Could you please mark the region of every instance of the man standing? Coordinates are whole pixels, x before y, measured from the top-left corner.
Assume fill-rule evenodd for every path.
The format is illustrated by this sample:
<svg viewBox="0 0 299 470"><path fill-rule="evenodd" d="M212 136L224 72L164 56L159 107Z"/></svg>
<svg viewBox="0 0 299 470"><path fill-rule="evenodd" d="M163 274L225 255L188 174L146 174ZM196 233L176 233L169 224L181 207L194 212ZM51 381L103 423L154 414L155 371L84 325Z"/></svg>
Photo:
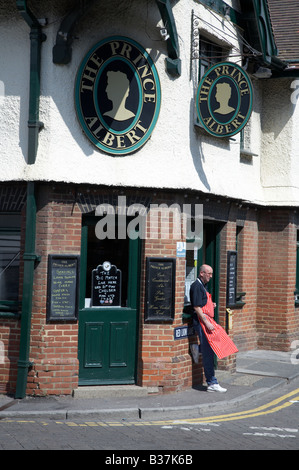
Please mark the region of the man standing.
<svg viewBox="0 0 299 470"><path fill-rule="evenodd" d="M226 392L227 390L219 385L214 373L214 352L208 341L205 331L212 332L215 330L215 322L209 319L214 318L214 309L217 305L212 302L211 296L207 290L207 285L213 275L213 270L209 265L203 264L199 270L199 276L191 286L190 291L190 298L193 309L193 326L199 337L201 349L204 371L208 387L207 388L207 392Z"/></svg>

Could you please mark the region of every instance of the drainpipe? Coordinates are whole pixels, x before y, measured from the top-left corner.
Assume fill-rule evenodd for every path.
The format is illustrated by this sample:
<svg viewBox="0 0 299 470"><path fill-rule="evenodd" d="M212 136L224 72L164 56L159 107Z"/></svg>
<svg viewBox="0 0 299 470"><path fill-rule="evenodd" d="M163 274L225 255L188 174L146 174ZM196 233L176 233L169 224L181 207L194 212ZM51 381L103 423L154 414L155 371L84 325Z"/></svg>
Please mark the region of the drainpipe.
<svg viewBox="0 0 299 470"><path fill-rule="evenodd" d="M26 221L25 242L25 249L23 257L24 263L23 287L20 344L19 357L15 398L24 398L26 394L28 368L32 365L29 360L31 319L32 313L32 300L34 273L35 264L38 258L35 252L36 222L36 210L35 187L34 182L27 182L27 189ZM27 6L26 0L16 0L17 6L20 13L30 28L30 81L29 104L28 135L28 153L27 164L34 164L36 158L38 143L38 134L43 125L39 121L40 74L41 52L41 44L47 38L41 31L41 26Z"/></svg>
<svg viewBox="0 0 299 470"><path fill-rule="evenodd" d="M30 340L30 336L32 309L32 298L34 274L35 263L39 259L35 252L36 224L36 209L35 186L35 182L27 182L27 189L26 221L25 244L25 249L23 257L24 263L23 288L22 304L21 325L20 344L17 377L16 393L15 398L24 398L26 394L27 378L29 367L33 365L29 360Z"/></svg>
<svg viewBox="0 0 299 470"><path fill-rule="evenodd" d="M17 7L21 15L30 28L30 80L29 103L28 135L28 155L27 164L34 164L36 158L38 143L38 136L39 132L43 127L43 123L39 121L39 109L40 87L40 75L41 53L41 43L46 40L46 35L42 33L42 29L40 24L27 6L27 0L16 0Z"/></svg>
<svg viewBox="0 0 299 470"><path fill-rule="evenodd" d="M87 12L90 7L94 4L95 0L86 0L83 2L79 0L75 6L65 17L61 23L56 37L56 43L53 48L53 64L67 64L71 61L72 55L72 50L71 46L74 38L73 36L73 32L76 26L79 21Z"/></svg>
<svg viewBox="0 0 299 470"><path fill-rule="evenodd" d="M157 5L159 9L163 23L169 34L169 38L165 41L167 42L168 56L166 59L166 65L168 73L174 77L181 76L181 62L180 57L178 37L177 33L175 20L170 2L170 0L156 0Z"/></svg>

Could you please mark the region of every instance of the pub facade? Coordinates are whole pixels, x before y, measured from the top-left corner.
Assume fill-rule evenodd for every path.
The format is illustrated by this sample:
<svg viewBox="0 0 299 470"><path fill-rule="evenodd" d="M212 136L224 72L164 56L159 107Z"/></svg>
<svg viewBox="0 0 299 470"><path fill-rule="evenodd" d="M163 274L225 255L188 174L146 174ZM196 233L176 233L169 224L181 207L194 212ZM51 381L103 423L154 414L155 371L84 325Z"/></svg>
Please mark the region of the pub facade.
<svg viewBox="0 0 299 470"><path fill-rule="evenodd" d="M26 396L67 395L86 386L133 385L146 388L151 393L170 393L191 387L204 381L202 364L193 364L189 345L198 341L192 328L189 289L202 263L213 266L214 275L209 287L216 305L216 317L241 351L260 349L288 351L297 347L299 338L299 214L299 138L298 134L299 42L296 38L296 10L285 1L227 1L167 0L122 2L53 0L43 2L22 0L0 1L0 158L0 391L21 398ZM218 369L235 370L235 355L217 362ZM283 23L289 21L291 42L284 36Z"/></svg>

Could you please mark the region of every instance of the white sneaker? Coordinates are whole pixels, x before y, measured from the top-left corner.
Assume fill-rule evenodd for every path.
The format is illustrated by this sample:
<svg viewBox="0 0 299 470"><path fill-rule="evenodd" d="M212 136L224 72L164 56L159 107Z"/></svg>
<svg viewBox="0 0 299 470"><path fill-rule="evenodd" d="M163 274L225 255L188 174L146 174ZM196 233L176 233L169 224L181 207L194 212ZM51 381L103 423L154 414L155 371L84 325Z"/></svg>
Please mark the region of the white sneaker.
<svg viewBox="0 0 299 470"><path fill-rule="evenodd" d="M222 387L218 384L212 384L207 387L207 391L210 392L219 392L224 393L228 390Z"/></svg>

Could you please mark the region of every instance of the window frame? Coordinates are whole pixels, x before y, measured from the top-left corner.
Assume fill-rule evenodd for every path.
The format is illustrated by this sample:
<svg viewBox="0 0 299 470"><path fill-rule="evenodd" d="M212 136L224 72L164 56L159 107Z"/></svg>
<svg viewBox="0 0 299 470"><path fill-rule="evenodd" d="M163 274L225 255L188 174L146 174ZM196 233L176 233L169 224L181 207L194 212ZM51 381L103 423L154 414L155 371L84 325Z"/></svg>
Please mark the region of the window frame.
<svg viewBox="0 0 299 470"><path fill-rule="evenodd" d="M204 35L201 30L198 30L198 85L202 78L208 69L212 66L220 62L227 60L229 53L229 48L218 44L215 40L211 39ZM196 113L195 118L194 124L201 129L204 129ZM203 45L206 44L206 47Z"/></svg>
<svg viewBox="0 0 299 470"><path fill-rule="evenodd" d="M0 227L0 235L6 235L14 237L15 236L19 238L19 251L15 254L4 268L0 273L0 284L1 282L1 276L6 269L11 265L16 262L18 263L17 267L18 271L18 279L17 283L18 289L15 293L15 299L13 300L4 298L0 298L0 313L15 313L19 312L21 303L19 299L20 297L19 285L20 279L20 268L21 240L21 220L19 220L19 225L10 222L9 219L10 216L17 216L21 218L21 213L1 213L1 218L7 218L7 222L2 223Z"/></svg>
<svg viewBox="0 0 299 470"><path fill-rule="evenodd" d="M296 282L294 294L295 296L295 307L299 307L299 230L297 230L296 250Z"/></svg>

